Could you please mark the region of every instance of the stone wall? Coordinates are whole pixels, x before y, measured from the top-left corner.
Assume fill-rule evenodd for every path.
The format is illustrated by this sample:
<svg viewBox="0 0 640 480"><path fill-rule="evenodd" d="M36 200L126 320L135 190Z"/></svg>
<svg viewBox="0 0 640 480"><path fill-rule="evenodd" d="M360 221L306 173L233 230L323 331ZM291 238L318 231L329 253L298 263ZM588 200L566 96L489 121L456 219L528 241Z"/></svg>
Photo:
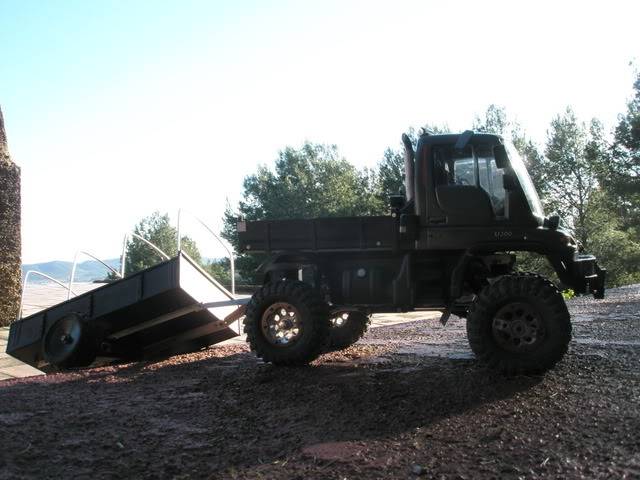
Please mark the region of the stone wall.
<svg viewBox="0 0 640 480"><path fill-rule="evenodd" d="M0 326L7 325L17 317L21 291L21 203L20 180L20 168L11 160L8 149L3 117L0 109Z"/></svg>

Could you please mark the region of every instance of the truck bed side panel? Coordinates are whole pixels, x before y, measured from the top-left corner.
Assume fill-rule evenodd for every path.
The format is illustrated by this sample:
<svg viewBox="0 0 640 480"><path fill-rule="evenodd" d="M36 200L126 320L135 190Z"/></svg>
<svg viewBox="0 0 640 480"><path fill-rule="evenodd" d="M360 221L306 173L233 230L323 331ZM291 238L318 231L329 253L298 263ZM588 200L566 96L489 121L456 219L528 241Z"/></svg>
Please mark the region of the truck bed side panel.
<svg viewBox="0 0 640 480"><path fill-rule="evenodd" d="M390 216L374 216L370 217L354 217L326 218L306 220L255 221L246 223L246 231L239 233L241 251L252 251L267 252L293 250L306 251L384 250L389 250L393 248L394 238L394 219Z"/></svg>

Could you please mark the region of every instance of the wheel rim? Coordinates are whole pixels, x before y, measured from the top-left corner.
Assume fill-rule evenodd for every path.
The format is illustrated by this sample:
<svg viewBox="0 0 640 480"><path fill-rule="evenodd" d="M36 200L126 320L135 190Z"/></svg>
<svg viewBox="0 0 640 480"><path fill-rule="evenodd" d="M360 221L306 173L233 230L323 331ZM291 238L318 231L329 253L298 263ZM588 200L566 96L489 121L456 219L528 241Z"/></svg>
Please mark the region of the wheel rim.
<svg viewBox="0 0 640 480"><path fill-rule="evenodd" d="M498 310L495 315L492 324L492 334L497 343L503 348L508 351L517 353L531 350L537 347L543 339L545 334L539 314L529 303L521 302L513 302L505 305Z"/></svg>
<svg viewBox="0 0 640 480"><path fill-rule="evenodd" d="M302 334L303 328L303 324L301 316L297 308L286 302L277 302L268 307L263 314L261 320L261 326L262 332L266 340L271 344L275 346L284 347L288 346L296 342Z"/></svg>
<svg viewBox="0 0 640 480"><path fill-rule="evenodd" d="M350 314L349 312L339 312L331 318L330 319L331 327L335 328L339 328L344 326L347 322L349 318Z"/></svg>
<svg viewBox="0 0 640 480"><path fill-rule="evenodd" d="M45 342L45 353L50 363L56 364L64 361L70 357L77 349L81 339L82 329L80 321L76 317L69 316L58 321L51 329L48 333Z"/></svg>

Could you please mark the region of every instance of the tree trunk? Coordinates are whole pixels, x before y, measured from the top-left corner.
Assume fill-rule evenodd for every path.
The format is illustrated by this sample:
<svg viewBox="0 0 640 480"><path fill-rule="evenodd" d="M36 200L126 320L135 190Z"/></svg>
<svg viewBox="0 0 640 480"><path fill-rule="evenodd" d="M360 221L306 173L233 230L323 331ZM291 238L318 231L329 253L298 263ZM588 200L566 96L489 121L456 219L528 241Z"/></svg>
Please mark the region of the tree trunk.
<svg viewBox="0 0 640 480"><path fill-rule="evenodd" d="M20 180L20 168L11 160L7 146L6 135L2 113L0 110L0 326L5 326L15 319L18 313L21 291L21 203Z"/></svg>

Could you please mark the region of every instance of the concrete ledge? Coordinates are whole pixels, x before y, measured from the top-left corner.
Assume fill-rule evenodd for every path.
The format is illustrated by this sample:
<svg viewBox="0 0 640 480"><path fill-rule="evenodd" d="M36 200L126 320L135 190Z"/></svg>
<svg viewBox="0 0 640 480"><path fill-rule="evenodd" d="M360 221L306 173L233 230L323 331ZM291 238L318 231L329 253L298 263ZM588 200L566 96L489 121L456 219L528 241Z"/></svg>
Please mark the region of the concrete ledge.
<svg viewBox="0 0 640 480"><path fill-rule="evenodd" d="M9 379L22 378L40 375L44 375L44 373L39 370L16 359L7 354L6 350L9 332L9 327L2 327L0 330L0 381Z"/></svg>

